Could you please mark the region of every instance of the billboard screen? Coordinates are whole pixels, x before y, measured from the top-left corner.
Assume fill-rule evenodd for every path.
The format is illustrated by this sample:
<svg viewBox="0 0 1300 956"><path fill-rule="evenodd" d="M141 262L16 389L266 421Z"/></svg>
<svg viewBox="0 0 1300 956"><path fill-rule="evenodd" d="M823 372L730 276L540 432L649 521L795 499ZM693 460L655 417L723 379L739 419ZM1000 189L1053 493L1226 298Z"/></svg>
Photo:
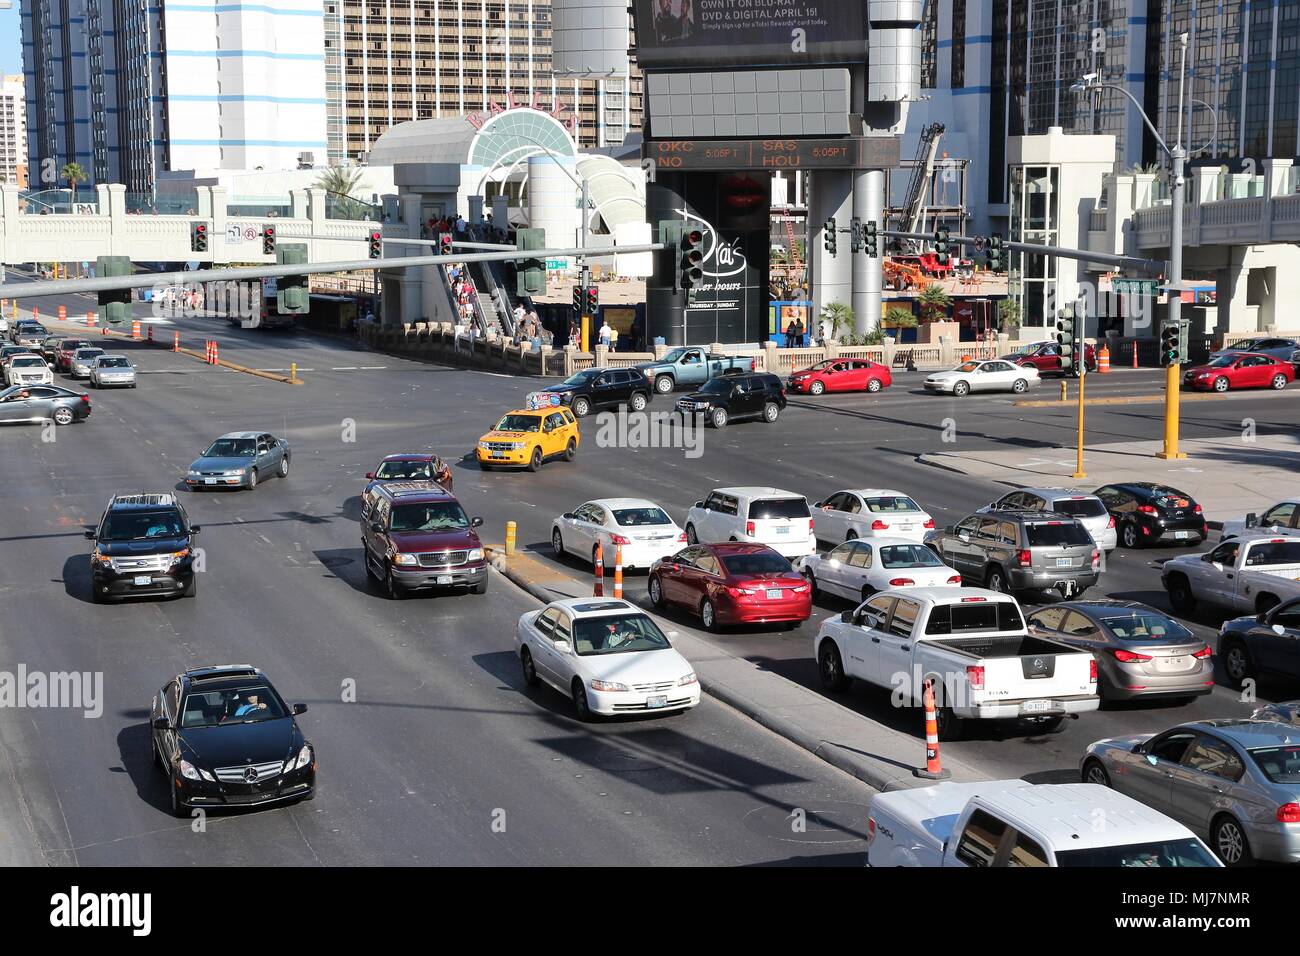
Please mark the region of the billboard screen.
<svg viewBox="0 0 1300 956"><path fill-rule="evenodd" d="M861 62L867 60L867 0L634 0L637 60L642 68L673 67L741 63L751 66L789 63L814 64Z"/></svg>

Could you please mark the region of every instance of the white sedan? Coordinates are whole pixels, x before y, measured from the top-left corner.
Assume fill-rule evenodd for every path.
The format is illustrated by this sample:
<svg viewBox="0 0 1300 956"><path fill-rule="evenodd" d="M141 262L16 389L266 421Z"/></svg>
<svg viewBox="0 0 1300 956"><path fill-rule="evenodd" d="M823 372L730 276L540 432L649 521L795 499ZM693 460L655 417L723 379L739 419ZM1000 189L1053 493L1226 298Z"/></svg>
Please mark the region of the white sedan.
<svg viewBox="0 0 1300 956"><path fill-rule="evenodd" d="M90 371L90 386L98 388L109 386L121 386L135 388L137 384L135 367L131 364L125 355L115 354L106 354L96 357Z"/></svg>
<svg viewBox="0 0 1300 956"><path fill-rule="evenodd" d="M864 601L878 591L901 588L961 586L962 578L958 572L945 564L926 546L907 539L879 537L868 540L852 540L840 545L828 553L812 555L796 561L796 567L805 577L813 588L856 602Z"/></svg>
<svg viewBox="0 0 1300 956"><path fill-rule="evenodd" d="M615 547L622 546L623 569L647 569L660 559L677 553L687 542L686 534L659 505L647 500L631 498L610 498L590 501L554 519L551 540L557 558L569 553L595 564L595 552L597 541L601 545L603 563L608 570L615 566Z"/></svg>
<svg viewBox="0 0 1300 956"><path fill-rule="evenodd" d="M570 598L552 602L540 611L528 611L518 619L516 649L526 683L532 687L544 682L572 699L579 718L586 721L598 715L689 710L700 703L700 685L692 666L671 646L671 642L648 615L627 601L596 598Z"/></svg>
<svg viewBox="0 0 1300 956"><path fill-rule="evenodd" d="M922 543L926 532L936 527L932 517L907 495L889 489L851 489L837 492L812 505L816 537L821 540L835 542L870 537L905 538Z"/></svg>
<svg viewBox="0 0 1300 956"><path fill-rule="evenodd" d="M971 392L984 391L1010 391L1019 395L1040 383L1038 370L1031 366L1022 366L1000 359L983 361L977 360L968 361L954 369L932 374L925 379L924 386L930 392L949 393L957 397L963 397Z"/></svg>

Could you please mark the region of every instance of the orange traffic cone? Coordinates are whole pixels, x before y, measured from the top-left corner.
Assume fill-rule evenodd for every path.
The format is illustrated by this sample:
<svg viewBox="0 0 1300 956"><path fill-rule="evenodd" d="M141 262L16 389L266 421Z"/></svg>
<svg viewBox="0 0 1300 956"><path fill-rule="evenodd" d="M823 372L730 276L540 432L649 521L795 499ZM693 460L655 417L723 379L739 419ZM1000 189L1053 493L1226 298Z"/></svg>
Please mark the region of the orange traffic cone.
<svg viewBox="0 0 1300 956"><path fill-rule="evenodd" d="M177 352L180 350L180 337L178 331L174 331L173 336L174 334L173 346L172 351Z"/></svg>
<svg viewBox="0 0 1300 956"><path fill-rule="evenodd" d="M1103 344L1097 353L1097 372L1103 374L1111 372L1110 354L1108 346Z"/></svg>
<svg viewBox="0 0 1300 956"><path fill-rule="evenodd" d="M913 770L914 775L925 779L942 780L951 776L950 772L942 769L937 724L937 709L932 679L924 682L924 698L926 738L926 768Z"/></svg>
<svg viewBox="0 0 1300 956"><path fill-rule="evenodd" d="M85 320L87 327L93 328L96 324L96 315L92 312L87 312L86 315Z"/></svg>
<svg viewBox="0 0 1300 956"><path fill-rule="evenodd" d="M623 595L623 578L622 549L622 545L615 545L614 591L614 598L618 599L622 599Z"/></svg>
<svg viewBox="0 0 1300 956"><path fill-rule="evenodd" d="M67 309L65 305L59 305L58 308L58 317L60 321L66 321L67 315Z"/></svg>
<svg viewBox="0 0 1300 956"><path fill-rule="evenodd" d="M595 548L594 567L594 583L593 596L599 597L603 597L603 553L601 543L598 541Z"/></svg>
<svg viewBox="0 0 1300 956"><path fill-rule="evenodd" d="M132 325L131 338L134 340L139 340L141 336L141 324L139 320L132 320Z"/></svg>

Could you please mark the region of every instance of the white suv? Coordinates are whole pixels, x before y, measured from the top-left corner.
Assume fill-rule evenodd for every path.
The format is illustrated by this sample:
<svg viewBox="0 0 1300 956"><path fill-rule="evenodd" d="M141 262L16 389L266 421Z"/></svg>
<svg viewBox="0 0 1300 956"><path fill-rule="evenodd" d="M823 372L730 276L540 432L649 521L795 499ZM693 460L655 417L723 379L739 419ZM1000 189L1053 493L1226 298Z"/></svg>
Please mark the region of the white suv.
<svg viewBox="0 0 1300 956"><path fill-rule="evenodd" d="M816 543L812 517L805 496L769 487L734 487L716 489L703 501L697 502L687 513L685 528L689 544L735 541L766 544L784 556L791 559L816 553Z"/></svg>

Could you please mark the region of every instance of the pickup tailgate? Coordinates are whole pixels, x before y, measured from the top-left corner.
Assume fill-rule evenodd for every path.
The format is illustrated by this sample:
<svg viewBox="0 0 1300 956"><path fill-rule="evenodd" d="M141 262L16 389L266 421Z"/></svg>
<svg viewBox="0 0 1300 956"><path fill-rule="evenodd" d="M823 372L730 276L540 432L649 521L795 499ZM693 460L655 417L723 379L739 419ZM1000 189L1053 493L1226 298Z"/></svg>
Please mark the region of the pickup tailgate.
<svg viewBox="0 0 1300 956"><path fill-rule="evenodd" d="M1062 697L1073 697L1095 693L1096 685L1093 681L1093 657L1091 653L1052 642L1043 641L1044 648L1035 653L980 658L978 666L983 666L983 687L971 681L972 703L1018 701L1040 702ZM1052 707L1039 705L1045 712ZM1025 712L1034 713L1031 706Z"/></svg>

